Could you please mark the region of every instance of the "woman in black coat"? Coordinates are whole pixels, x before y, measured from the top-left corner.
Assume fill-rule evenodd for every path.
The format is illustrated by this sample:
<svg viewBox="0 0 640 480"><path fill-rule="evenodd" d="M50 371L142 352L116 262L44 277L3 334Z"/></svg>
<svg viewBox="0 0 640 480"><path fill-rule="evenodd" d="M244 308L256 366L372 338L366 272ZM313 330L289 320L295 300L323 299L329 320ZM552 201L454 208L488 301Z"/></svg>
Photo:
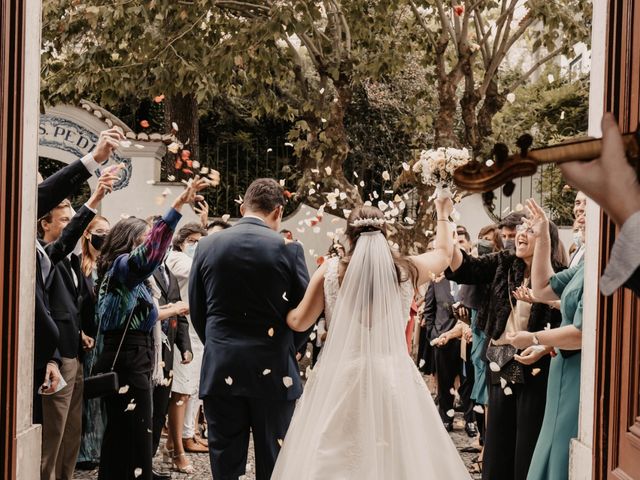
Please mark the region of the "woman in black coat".
<svg viewBox="0 0 640 480"><path fill-rule="evenodd" d="M536 239L525 226L519 224L516 239L515 252L508 250L475 258L455 248L451 266L445 273L447 278L461 284L490 285L489 294L478 312L478 323L483 326L488 338L489 405L483 464L483 479L500 480L525 480L543 419L551 349L541 346L531 347L514 355L505 337L517 327L534 332L549 326L556 327L561 323L561 312L544 303L528 303L521 294L529 285L530 270ZM560 245L556 226L551 223L549 227L552 243L552 252L556 252ZM555 271L563 269L562 265L554 264Z"/></svg>

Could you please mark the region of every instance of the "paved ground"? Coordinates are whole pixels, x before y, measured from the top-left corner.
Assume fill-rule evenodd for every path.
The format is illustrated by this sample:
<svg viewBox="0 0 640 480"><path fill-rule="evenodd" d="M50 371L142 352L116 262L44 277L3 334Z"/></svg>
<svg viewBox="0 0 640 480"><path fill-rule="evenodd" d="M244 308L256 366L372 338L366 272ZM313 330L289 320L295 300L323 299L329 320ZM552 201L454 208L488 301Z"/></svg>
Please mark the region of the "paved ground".
<svg viewBox="0 0 640 480"><path fill-rule="evenodd" d="M181 474L177 472L173 472L172 477L175 480L183 480L190 479L194 480L207 479L212 479L211 475L208 456L207 454L188 454L191 462L195 468L195 473L191 475ZM463 449L467 449L471 447L478 447L478 438L470 439L466 434L464 430L464 421L460 413L456 413L454 421L454 431L450 434L459 451ZM253 445L251 444L249 450L249 455L246 475L241 479L246 480L255 480ZM92 480L97 479L97 469L92 471L76 471L73 478L75 480ZM468 468L470 468L474 458L478 457L478 453L470 452L459 452ZM161 470L168 468L168 466L162 464L162 457L160 453L154 458L154 468ZM431 378L425 378L431 390L434 391L430 382ZM480 475L474 475L473 480L480 479Z"/></svg>

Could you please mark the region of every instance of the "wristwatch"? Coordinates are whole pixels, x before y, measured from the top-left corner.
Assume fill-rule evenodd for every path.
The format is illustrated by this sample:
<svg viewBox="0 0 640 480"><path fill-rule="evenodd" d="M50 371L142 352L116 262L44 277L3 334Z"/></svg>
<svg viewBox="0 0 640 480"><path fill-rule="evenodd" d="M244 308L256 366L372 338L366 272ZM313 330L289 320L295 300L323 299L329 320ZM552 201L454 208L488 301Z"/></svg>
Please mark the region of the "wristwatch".
<svg viewBox="0 0 640 480"><path fill-rule="evenodd" d="M539 338L538 340L537 334L534 333L533 336L533 344L536 345L540 345Z"/></svg>

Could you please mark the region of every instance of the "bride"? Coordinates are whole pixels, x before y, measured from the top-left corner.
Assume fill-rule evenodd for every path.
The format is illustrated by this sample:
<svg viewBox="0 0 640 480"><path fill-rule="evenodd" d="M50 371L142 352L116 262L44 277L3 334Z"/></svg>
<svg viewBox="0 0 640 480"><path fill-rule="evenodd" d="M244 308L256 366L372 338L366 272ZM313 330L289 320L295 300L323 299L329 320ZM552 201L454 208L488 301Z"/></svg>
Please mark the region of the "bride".
<svg viewBox="0 0 640 480"><path fill-rule="evenodd" d="M453 248L452 233L448 219L453 207L450 198L439 198L435 201L438 225L434 251L406 258L393 253L387 241L384 216L378 208L365 206L354 210L349 217L346 231L351 247L349 256L344 259L331 259L316 271L300 305L288 314L287 323L293 330L304 331L310 328L324 309L328 326L328 336L320 358L309 378L303 395L299 401L272 475L273 480L299 480L308 479L339 480L366 479L370 480L465 479L470 478L452 441L444 428L428 389L407 351L404 333L415 289L443 271L449 265Z"/></svg>

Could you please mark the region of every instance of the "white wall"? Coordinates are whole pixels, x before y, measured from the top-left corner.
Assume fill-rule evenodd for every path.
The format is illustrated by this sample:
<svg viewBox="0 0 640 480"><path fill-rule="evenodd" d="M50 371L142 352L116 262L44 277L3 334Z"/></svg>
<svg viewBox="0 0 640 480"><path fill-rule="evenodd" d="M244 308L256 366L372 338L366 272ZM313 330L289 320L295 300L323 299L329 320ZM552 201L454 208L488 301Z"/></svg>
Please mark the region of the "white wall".
<svg viewBox="0 0 640 480"><path fill-rule="evenodd" d="M570 461L570 479L575 480L586 480L592 478L592 461L595 400L595 374L597 323L598 280L600 213L600 206L588 200L587 207L584 299L582 350L580 406L578 438L572 441ZM603 114L605 75L607 2L603 0L593 0L593 12L589 112L589 135L601 137L600 121Z"/></svg>
<svg viewBox="0 0 640 480"><path fill-rule="evenodd" d="M16 428L16 478L20 480L38 479L40 475L41 437L41 425L32 425L32 394L33 382L43 379L32 379L33 365L35 293L34 277L35 273L35 254L36 180L34 172L37 168L37 159L39 104L39 95L32 93L40 91L40 15L29 14L25 20L25 33L24 102L22 107L24 116L23 131L23 139L21 237L19 300L18 353L18 376L16 406L17 411ZM26 0L25 12L41 12L41 0Z"/></svg>

